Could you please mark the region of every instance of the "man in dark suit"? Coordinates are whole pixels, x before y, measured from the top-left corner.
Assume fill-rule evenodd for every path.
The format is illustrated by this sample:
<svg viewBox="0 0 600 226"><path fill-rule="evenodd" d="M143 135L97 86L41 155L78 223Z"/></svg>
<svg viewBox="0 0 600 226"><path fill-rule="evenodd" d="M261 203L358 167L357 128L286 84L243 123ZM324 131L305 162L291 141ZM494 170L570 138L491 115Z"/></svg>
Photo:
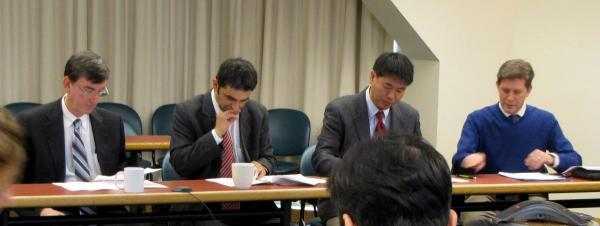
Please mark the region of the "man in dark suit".
<svg viewBox="0 0 600 226"><path fill-rule="evenodd" d="M316 171L322 176L328 176L332 168L343 156L345 152L353 143L385 136L386 135L412 135L421 136L419 117L417 110L405 103L401 102L406 90L413 80L413 65L407 57L400 53L384 53L377 58L370 74L370 85L358 94L340 97L329 103L325 110L322 129L312 161ZM328 200L320 200L319 205L319 215L323 221L327 221L327 225L339 225L336 210Z"/></svg>
<svg viewBox="0 0 600 226"><path fill-rule="evenodd" d="M257 74L251 63L241 58L229 59L222 63L213 82L213 89L205 94L194 97L177 105L175 109L173 120L173 128L170 151L170 161L177 173L186 179L201 179L225 177L231 177L231 163L236 162L250 162L254 164L260 177L272 172L275 161L271 144L271 138L268 123L268 114L266 108L257 102L250 100L250 96L257 84ZM249 203L228 203L208 206L214 211L237 211L254 210L274 207L272 202L253 202ZM201 210L200 205L190 209Z"/></svg>
<svg viewBox="0 0 600 226"><path fill-rule="evenodd" d="M66 64L63 79L63 84L66 94L57 101L43 105L22 113L18 115L17 120L24 128L24 147L28 156L23 177L21 183L48 183L57 182L88 181L92 180L98 175L113 175L124 168L126 163L125 152L124 131L122 121L119 115L95 107L102 96L108 95L107 82L109 74L109 69L100 56L90 51L84 51L72 55ZM78 208L72 209L60 209L44 208L38 211L40 216L53 216L69 214L79 214ZM94 211L103 212L99 209Z"/></svg>

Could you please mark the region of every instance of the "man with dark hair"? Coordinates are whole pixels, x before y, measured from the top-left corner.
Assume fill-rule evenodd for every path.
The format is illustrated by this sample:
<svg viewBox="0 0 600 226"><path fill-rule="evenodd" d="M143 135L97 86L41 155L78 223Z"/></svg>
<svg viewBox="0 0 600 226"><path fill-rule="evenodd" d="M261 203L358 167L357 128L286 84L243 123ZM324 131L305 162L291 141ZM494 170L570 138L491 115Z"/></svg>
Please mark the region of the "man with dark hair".
<svg viewBox="0 0 600 226"><path fill-rule="evenodd" d="M452 188L449 169L442 155L420 137L412 136L397 137L362 141L354 144L346 152L341 161L333 168L328 181L328 187L331 193L331 199L335 204L342 219L342 225L377 226L423 225L431 226L456 225L457 217L455 212L450 210L451 192Z"/></svg>
<svg viewBox="0 0 600 226"><path fill-rule="evenodd" d="M334 164L341 159L348 148L355 142L368 140L389 134L400 135L407 134L421 136L419 114L413 107L401 101L406 90L413 80L413 65L407 57L400 53L383 53L377 59L370 74L370 85L358 94L340 97L332 101L327 105L325 110L322 129L312 161L316 171L322 176L328 176ZM327 221L327 225L337 225L337 214L329 201L322 199L319 203L319 215L323 221Z"/></svg>
<svg viewBox="0 0 600 226"><path fill-rule="evenodd" d="M469 114L463 128L457 151L452 159L454 171L458 173L497 173L501 171L508 172L546 172L545 166L553 168L557 171L561 172L572 166L581 165L582 161L580 156L563 133L558 122L550 112L525 104L525 100L531 91L534 72L529 62L519 59L506 61L499 69L496 84L499 95L500 102L476 111ZM465 212L462 218L465 225L488 225L495 214L491 212ZM472 195L465 201L472 202L486 202L498 200L496 196L490 196ZM508 195L502 199L509 199Z"/></svg>
<svg viewBox="0 0 600 226"><path fill-rule="evenodd" d="M66 92L64 96L54 102L40 106L17 115L17 121L23 126L25 139L24 146L28 157L22 183L42 183L84 181L91 181L98 175L113 175L122 170L126 163L125 153L124 130L122 120L118 115L96 107L101 97L108 95L107 82L110 71L99 55L90 51L84 51L72 55L66 64L63 79L63 86ZM68 214L78 214L83 211L87 214L100 213L111 208L99 208L95 210L88 208L62 208L60 209L44 208L38 213L42 216L52 216Z"/></svg>
<svg viewBox="0 0 600 226"><path fill-rule="evenodd" d="M272 148L268 120L268 114L266 108L258 102L250 100L250 96L257 84L257 74L251 63L241 58L235 58L223 61L213 82L213 89L204 94L178 104L175 109L173 120L173 129L170 150L170 161L177 173L187 179L201 179L225 177L231 177L231 163L236 162L250 162L254 164L260 178L272 172L275 161ZM274 208L273 202L246 202L242 203L224 203L217 205L209 205L212 211L241 211ZM175 208L174 211L189 210L182 206L182 209ZM190 209L199 210L199 206Z"/></svg>

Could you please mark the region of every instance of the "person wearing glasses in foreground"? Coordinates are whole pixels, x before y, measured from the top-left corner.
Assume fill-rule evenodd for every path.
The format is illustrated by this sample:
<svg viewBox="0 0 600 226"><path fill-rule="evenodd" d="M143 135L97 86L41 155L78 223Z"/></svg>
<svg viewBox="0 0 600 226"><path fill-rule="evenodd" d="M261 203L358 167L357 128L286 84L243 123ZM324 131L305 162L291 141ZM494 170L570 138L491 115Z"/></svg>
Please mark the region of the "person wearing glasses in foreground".
<svg viewBox="0 0 600 226"><path fill-rule="evenodd" d="M418 225L437 226L456 225L457 219L456 213L450 209L451 193L452 188L449 168L443 156L419 136L406 135L398 137L389 137L358 142L351 146L333 168L328 181L328 188L331 194L331 200L337 208L340 219L340 226L385 226Z"/></svg>
<svg viewBox="0 0 600 226"><path fill-rule="evenodd" d="M96 107L101 97L108 95L107 83L110 71L100 56L90 51L84 51L72 55L66 64L62 83L66 93L58 100L21 113L17 117L17 121L22 125L24 133L24 146L27 157L22 183L39 183L91 181L98 175L113 175L124 168L126 163L124 130L121 116ZM125 210L121 207L117 208L105 207L100 208L90 207L66 208L56 209L50 208L36 209L27 215L52 216L67 215L90 215Z"/></svg>

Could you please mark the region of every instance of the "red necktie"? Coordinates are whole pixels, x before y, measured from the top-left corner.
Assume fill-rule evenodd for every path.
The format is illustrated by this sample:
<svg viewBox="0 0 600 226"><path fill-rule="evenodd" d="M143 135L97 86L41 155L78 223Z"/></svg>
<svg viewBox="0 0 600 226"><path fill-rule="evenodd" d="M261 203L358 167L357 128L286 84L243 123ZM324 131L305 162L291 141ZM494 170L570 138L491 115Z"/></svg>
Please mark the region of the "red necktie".
<svg viewBox="0 0 600 226"><path fill-rule="evenodd" d="M232 170L231 166L234 161L234 149L233 142L229 133L229 130L224 134L222 143L223 149L222 155L221 157L220 176L226 178L232 178ZM221 203L221 210L236 210L240 209L240 202L227 202L225 203Z"/></svg>
<svg viewBox="0 0 600 226"><path fill-rule="evenodd" d="M377 124L375 128L374 138L379 139L377 138L382 138L385 134L385 126L383 120L384 122L384 115L383 111L379 111L376 113L377 121L378 119Z"/></svg>

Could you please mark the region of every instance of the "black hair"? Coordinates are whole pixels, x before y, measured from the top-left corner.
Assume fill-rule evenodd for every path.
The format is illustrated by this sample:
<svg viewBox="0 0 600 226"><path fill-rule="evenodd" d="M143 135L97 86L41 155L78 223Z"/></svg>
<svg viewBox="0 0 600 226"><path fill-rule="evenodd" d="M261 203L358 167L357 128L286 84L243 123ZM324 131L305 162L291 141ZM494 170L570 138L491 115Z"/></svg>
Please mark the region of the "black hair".
<svg viewBox="0 0 600 226"><path fill-rule="evenodd" d="M216 78L220 87L228 87L240 90L249 91L254 90L257 84L257 73L252 64L248 61L241 58L232 58L228 59L221 64L218 72Z"/></svg>
<svg viewBox="0 0 600 226"><path fill-rule="evenodd" d="M376 75L377 76L389 76L399 80L403 82L407 85L410 85L413 81L413 65L409 59L404 54L393 52L387 52L380 55L376 60L372 68Z"/></svg>
<svg viewBox="0 0 600 226"><path fill-rule="evenodd" d="M449 168L443 156L439 153L421 137L411 136L399 136L354 143L345 154L340 162L335 165L329 178L328 185L333 203L340 210L340 222L342 213L347 213L356 224L363 226L440 225L447 225L450 213L451 189L451 182Z"/></svg>

